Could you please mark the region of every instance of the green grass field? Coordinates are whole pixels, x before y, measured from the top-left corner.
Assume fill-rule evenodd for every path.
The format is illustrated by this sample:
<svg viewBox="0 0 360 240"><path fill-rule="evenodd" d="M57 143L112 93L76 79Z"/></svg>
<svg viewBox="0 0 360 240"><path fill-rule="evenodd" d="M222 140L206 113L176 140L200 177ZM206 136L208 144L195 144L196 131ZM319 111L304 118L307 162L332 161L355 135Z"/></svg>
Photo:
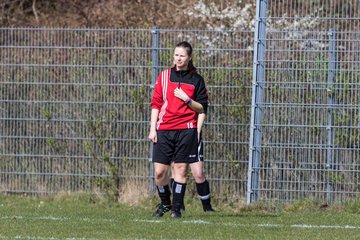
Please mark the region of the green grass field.
<svg viewBox="0 0 360 240"><path fill-rule="evenodd" d="M182 219L171 219L169 213L161 218L152 218L151 215L155 208L155 200L151 197L138 206L133 206L107 202L91 195L77 195L46 198L36 198L8 196L0 196L0 239L70 239L74 240L101 239L249 239L360 239L360 204L354 203L333 206L322 210L315 204L304 202L281 207L261 205L248 208L223 207L216 206L218 211L214 213L205 213L201 211L199 200L188 201L186 205L187 208Z"/></svg>

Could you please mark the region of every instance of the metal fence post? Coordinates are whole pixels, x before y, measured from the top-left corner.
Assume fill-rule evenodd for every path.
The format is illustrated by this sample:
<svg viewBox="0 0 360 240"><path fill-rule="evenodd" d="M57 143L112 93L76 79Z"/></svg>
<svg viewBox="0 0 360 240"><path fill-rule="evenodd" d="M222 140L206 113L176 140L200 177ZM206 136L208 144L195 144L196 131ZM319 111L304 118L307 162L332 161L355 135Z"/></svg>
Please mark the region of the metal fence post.
<svg viewBox="0 0 360 240"><path fill-rule="evenodd" d="M327 166L326 164L328 174L327 175L327 200L330 204L334 198L333 193L334 189L333 182L333 177L334 171L333 173L334 149L334 134L333 127L334 121L333 108L335 103L334 100L334 82L336 74L336 32L334 29L330 29L329 34L329 53L328 76L328 84L327 88L328 94L327 93L328 99L327 98L328 106L328 111L327 142Z"/></svg>
<svg viewBox="0 0 360 240"><path fill-rule="evenodd" d="M267 0L256 0L256 18L254 38L253 76L252 95L250 128L249 151L248 176L247 189L247 204L258 200L259 172L260 158L261 131L263 94L264 88L265 64L264 60L265 56L266 30L266 20Z"/></svg>
<svg viewBox="0 0 360 240"><path fill-rule="evenodd" d="M152 57L152 76L151 89L153 89L156 82L157 77L159 69L159 28L155 26L152 31L153 35ZM149 161L150 163L150 172L149 176L150 180L150 192L154 192L155 190L154 185L155 187L154 178L154 170L152 162L152 155L153 145L151 142L150 147Z"/></svg>

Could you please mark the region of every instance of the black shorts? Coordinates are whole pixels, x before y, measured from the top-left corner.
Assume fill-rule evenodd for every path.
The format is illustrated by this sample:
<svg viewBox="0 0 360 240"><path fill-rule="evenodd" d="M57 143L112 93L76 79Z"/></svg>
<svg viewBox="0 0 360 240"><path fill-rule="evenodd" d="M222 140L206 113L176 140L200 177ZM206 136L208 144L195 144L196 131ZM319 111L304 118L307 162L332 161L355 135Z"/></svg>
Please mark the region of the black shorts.
<svg viewBox="0 0 360 240"><path fill-rule="evenodd" d="M182 130L167 130L157 131L157 143L154 143L153 148L153 154L152 161L155 162L170 165L173 160L176 163L192 163L203 160L203 156L202 141L198 141L197 133L197 129L184 129Z"/></svg>

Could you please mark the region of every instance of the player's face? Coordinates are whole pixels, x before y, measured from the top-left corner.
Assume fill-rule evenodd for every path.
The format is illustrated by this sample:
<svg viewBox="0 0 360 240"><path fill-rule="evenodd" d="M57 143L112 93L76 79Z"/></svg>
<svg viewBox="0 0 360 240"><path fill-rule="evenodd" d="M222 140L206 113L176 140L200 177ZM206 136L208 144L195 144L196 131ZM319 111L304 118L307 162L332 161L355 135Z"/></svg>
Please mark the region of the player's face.
<svg viewBox="0 0 360 240"><path fill-rule="evenodd" d="M178 70L186 70L189 62L191 59L191 58L188 54L185 48L180 47L176 47L174 51L174 64L177 66Z"/></svg>

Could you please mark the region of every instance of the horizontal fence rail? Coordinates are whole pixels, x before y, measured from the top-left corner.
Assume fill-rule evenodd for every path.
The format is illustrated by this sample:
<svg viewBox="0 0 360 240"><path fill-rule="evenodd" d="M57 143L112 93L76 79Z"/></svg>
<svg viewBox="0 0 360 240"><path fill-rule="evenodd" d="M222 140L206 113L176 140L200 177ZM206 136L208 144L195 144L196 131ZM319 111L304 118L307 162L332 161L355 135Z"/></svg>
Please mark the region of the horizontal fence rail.
<svg viewBox="0 0 360 240"><path fill-rule="evenodd" d="M217 199L241 198L250 203L256 201L296 201L307 197L328 202L358 199L360 191L360 8L358 0L340 1L333 0L311 1L258 0L254 29L238 31L228 30L114 29L13 28L0 28L0 193L52 194L64 191L109 191L112 183L122 192L130 183L145 192L153 190L153 171L151 161L151 145L147 138L149 129L150 107L153 85L158 73L171 65L174 44L184 40L191 42L194 47L194 63L204 77L209 92L210 106L204 129L205 174ZM189 193L196 192L190 184Z"/></svg>
<svg viewBox="0 0 360 240"><path fill-rule="evenodd" d="M211 104L204 132L207 177L212 183L212 188L219 193L221 189L236 196L241 195L246 189L246 165L250 92L252 45L253 31L200 31L164 30L155 28L148 30L94 29L49 29L5 28L0 30L0 91L1 95L0 106L1 136L0 147L0 191L42 194L56 193L62 191L88 191L106 188L106 184L116 169L117 185L120 188L130 181L147 190L152 186L152 173L149 155L150 144L147 138L149 129L150 103L154 81L159 71L171 66L174 43L184 40L190 41L195 49L194 62L205 79L209 91ZM159 41L154 45L154 38Z"/></svg>
<svg viewBox="0 0 360 240"><path fill-rule="evenodd" d="M339 1L331 0L317 1L273 0L271 1L258 1L258 5L267 3L266 14L258 15L258 19L266 23L266 37L258 40L266 43L265 53L258 60L264 67L264 77L256 79L255 85L262 86L262 97L256 96L258 100L253 106L261 105L261 112L255 108L255 112L261 113L261 119L256 122L253 129L260 129L258 142L250 142L250 149L258 151L257 158L248 159L253 163L252 173L253 178L249 178L248 203L258 200L285 201L289 202L305 198L311 198L327 202L357 199L359 195L360 117L360 76L359 72L360 62L360 8L359 1Z"/></svg>

